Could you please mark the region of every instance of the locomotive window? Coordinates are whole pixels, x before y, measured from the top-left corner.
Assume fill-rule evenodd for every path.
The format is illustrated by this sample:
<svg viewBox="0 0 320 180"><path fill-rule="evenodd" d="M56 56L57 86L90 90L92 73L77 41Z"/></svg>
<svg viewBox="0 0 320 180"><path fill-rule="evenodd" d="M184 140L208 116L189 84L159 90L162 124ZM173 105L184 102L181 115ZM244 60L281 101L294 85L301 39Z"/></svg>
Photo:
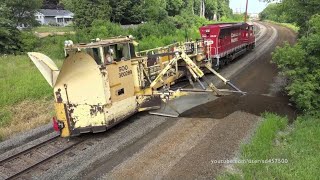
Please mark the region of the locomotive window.
<svg viewBox="0 0 320 180"><path fill-rule="evenodd" d="M132 57L136 57L134 44L132 43L129 44L130 48L129 46L130 52L130 56Z"/></svg>
<svg viewBox="0 0 320 180"><path fill-rule="evenodd" d="M122 44L122 57L123 55L122 59L124 60L128 60L131 59L130 54L130 47L128 43L126 44Z"/></svg>

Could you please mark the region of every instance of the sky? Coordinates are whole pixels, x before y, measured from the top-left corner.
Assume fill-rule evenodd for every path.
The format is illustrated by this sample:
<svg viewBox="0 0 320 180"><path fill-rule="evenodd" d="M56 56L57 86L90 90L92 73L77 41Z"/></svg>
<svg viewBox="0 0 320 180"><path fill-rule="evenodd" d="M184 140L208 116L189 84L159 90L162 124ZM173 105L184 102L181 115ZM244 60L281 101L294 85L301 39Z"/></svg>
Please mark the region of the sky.
<svg viewBox="0 0 320 180"><path fill-rule="evenodd" d="M267 3L260 2L259 0L249 0L248 8L248 12L251 13L259 13L266 7ZM230 6L233 10L235 12L239 12L241 7L241 12L245 12L246 2L246 0L230 0Z"/></svg>

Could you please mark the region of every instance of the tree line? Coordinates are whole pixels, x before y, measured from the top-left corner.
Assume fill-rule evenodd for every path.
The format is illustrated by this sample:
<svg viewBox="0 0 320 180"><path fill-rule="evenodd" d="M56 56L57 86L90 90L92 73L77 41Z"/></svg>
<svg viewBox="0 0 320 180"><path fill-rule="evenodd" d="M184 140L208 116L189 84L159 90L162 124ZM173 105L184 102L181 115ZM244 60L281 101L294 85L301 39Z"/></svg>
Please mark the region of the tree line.
<svg viewBox="0 0 320 180"><path fill-rule="evenodd" d="M313 16L318 13L320 13L320 1L318 0L283 0L279 3L278 1L270 0L265 0L263 1L267 2L274 2L270 4L260 13L260 17L263 21L263 19L267 19L279 22L293 23L300 27L300 33L301 35L307 32L308 30L308 22L311 18Z"/></svg>
<svg viewBox="0 0 320 180"><path fill-rule="evenodd" d="M229 6L229 0L60 0L67 10L68 9L75 13L75 25L81 28L86 27L90 27L92 22L96 19L109 19L111 22L123 24L134 24L149 21L154 21L159 22L169 17L173 17L183 13L187 13L192 16L194 15L211 20L215 19L219 19L224 16L229 16L233 13Z"/></svg>
<svg viewBox="0 0 320 180"><path fill-rule="evenodd" d="M26 51L38 45L38 42L32 33L25 31L19 31L16 27L22 24L30 28L38 25L35 19L34 14L41 8L55 8L59 9L63 8L69 10L74 13L73 25L77 33L76 41L84 41L96 35L107 36L118 35L119 32L134 34L141 38L148 34L151 36L161 35L160 39L165 36L173 36L169 39L172 39L177 30L182 29L179 33L185 32L187 35L188 29L201 24L206 23L210 20L219 20L233 17L232 11L229 7L229 0L30 0L26 1L20 0L0 0L0 54L9 54ZM121 24L139 24L144 23L146 24L137 30L128 32L120 31L118 25ZM119 29L116 33L113 29ZM163 28L170 28L170 31ZM147 31L155 32L153 34L148 32Z"/></svg>

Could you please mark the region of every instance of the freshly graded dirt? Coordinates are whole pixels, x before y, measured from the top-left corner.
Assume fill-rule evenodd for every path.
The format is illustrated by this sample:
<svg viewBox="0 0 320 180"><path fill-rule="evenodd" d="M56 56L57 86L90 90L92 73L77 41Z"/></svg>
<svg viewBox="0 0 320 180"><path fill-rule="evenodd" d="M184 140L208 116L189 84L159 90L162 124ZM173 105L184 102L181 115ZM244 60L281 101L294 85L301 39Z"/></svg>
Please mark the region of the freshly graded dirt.
<svg viewBox="0 0 320 180"><path fill-rule="evenodd" d="M294 107L288 105L288 97L272 97L265 95L260 95L250 94L245 96L228 96L222 97L216 100L194 108L187 111L181 115L182 117L195 118L213 118L222 119L236 111L242 111L259 116L265 112L273 112L280 115L284 116L288 116L289 119L295 119Z"/></svg>

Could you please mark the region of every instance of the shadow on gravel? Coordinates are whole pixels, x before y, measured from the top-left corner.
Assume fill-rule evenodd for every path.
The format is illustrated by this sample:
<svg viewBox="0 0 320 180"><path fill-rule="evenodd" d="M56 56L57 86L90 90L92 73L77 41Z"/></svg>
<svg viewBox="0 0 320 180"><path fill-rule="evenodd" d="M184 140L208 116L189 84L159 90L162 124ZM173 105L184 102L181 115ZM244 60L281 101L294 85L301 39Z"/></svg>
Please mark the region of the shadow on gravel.
<svg viewBox="0 0 320 180"><path fill-rule="evenodd" d="M262 95L254 95L250 94L245 96L226 96L219 98L216 100L202 105L191 109L181 114L180 117L197 118L210 118L221 119L231 114L236 111L242 111L260 116L263 112L272 112L282 116L287 116L291 123L296 117L296 112L294 107L288 105L288 97L273 97Z"/></svg>

